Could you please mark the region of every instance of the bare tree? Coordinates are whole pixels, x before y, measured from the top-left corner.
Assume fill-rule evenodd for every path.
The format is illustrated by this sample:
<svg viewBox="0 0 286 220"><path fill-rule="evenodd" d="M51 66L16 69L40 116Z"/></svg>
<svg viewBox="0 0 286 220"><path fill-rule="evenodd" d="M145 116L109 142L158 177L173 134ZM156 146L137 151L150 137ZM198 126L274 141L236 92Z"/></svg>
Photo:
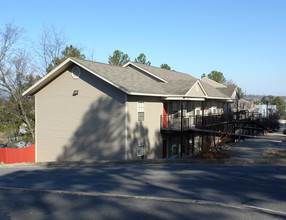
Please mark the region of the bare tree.
<svg viewBox="0 0 286 220"><path fill-rule="evenodd" d="M47 72L48 67L56 57L60 57L61 53L64 49L67 44L67 38L63 30L58 31L54 26L48 27L46 26L45 25L41 36L39 42L35 43L34 46L35 48L35 52L38 58L38 65L37 65L40 71L42 76L46 74Z"/></svg>
<svg viewBox="0 0 286 220"><path fill-rule="evenodd" d="M8 95L9 101L12 105L8 112L15 117L21 120L26 124L29 131L34 140L34 131L32 123L34 115L31 109L33 105L33 98L29 97L23 97L22 92L34 83L36 79L33 75L33 70L30 64L29 54L24 50L16 48L18 42L22 34L22 30L11 23L6 25L4 31L0 31L0 90Z"/></svg>
<svg viewBox="0 0 286 220"><path fill-rule="evenodd" d="M87 59L93 61L97 60L96 59L95 50L93 49L92 49L88 50L88 52Z"/></svg>

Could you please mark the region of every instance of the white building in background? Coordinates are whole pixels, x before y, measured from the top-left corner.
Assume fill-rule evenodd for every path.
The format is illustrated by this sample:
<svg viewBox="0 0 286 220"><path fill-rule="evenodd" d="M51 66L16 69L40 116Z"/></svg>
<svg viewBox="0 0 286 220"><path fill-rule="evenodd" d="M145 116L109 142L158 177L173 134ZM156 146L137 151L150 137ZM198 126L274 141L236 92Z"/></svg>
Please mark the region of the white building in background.
<svg viewBox="0 0 286 220"><path fill-rule="evenodd" d="M265 104L261 105L255 105L255 108L258 109L258 113L261 113L261 116L265 118L268 116L267 114L271 115L269 114L271 114L275 113L277 109L276 110L276 105L268 105ZM267 105L268 107L268 113L267 111Z"/></svg>

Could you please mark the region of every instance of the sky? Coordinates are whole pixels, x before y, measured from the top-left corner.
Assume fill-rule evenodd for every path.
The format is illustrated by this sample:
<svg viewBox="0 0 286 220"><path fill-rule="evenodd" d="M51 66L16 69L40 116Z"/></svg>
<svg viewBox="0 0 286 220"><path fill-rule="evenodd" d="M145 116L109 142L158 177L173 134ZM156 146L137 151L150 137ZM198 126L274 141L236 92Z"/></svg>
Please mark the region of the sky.
<svg viewBox="0 0 286 220"><path fill-rule="evenodd" d="M5 24L11 22L25 30L25 38L35 42L39 40L45 26L53 26L59 30L63 30L69 40L69 44L75 45L84 49L83 53L89 58L92 53L94 61L108 63L108 57L113 54L114 50L119 50L128 54L132 61L141 53L145 54L152 66L160 67L161 64L166 63L174 70L192 75L199 79L203 73L207 74L214 70L222 72L226 79L235 83L242 89L245 94L282 96L286 96L286 0L147 0L143 1L119 0L83 0L79 1L53 0L0 0L2 10L0 14L0 31L4 28Z"/></svg>

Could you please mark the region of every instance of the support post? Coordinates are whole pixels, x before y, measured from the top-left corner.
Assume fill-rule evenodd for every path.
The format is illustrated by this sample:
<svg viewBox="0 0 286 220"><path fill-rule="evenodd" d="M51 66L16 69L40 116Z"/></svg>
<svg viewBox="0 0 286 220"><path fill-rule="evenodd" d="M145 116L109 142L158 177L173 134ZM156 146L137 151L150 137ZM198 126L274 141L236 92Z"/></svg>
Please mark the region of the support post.
<svg viewBox="0 0 286 220"><path fill-rule="evenodd" d="M180 138L180 156L182 159L182 155L183 141L183 103L184 102L180 101L181 107L181 123Z"/></svg>
<svg viewBox="0 0 286 220"><path fill-rule="evenodd" d="M194 133L192 133L192 155L194 155L195 146L194 139Z"/></svg>

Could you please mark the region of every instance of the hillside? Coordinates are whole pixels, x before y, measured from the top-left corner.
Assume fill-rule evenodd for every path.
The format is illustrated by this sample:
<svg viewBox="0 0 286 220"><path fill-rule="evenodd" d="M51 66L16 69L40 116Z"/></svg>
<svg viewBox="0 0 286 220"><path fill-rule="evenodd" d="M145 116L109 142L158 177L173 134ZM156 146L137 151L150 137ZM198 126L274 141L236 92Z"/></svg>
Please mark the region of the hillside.
<svg viewBox="0 0 286 220"><path fill-rule="evenodd" d="M245 95L244 98L245 99L248 101L258 101L262 99L265 95ZM286 102L286 96L280 96L285 102Z"/></svg>

